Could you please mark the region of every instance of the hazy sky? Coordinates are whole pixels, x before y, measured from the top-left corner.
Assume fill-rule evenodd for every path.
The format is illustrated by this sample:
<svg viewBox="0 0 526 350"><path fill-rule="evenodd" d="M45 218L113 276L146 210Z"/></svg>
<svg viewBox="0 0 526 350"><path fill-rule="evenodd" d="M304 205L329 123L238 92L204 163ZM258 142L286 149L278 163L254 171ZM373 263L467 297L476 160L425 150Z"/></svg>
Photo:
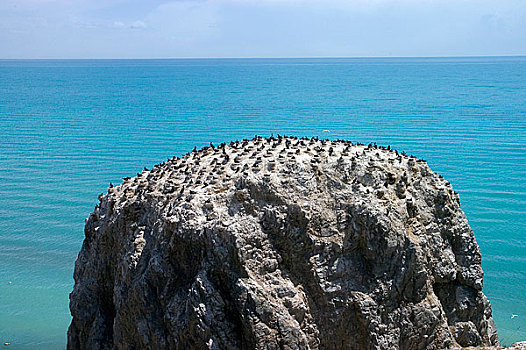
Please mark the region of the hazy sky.
<svg viewBox="0 0 526 350"><path fill-rule="evenodd" d="M403 56L521 55L526 55L526 0L263 0L184 0L174 1L152 0L0 0L0 58L121 58L220 57Z"/></svg>

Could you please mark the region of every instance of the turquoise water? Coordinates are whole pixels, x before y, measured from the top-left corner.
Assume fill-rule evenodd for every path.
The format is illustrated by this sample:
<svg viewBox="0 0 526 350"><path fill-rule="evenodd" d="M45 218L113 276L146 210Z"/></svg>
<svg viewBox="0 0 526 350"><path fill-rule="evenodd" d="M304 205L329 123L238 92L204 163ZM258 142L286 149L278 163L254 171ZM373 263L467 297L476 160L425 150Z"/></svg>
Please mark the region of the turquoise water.
<svg viewBox="0 0 526 350"><path fill-rule="evenodd" d="M72 288L74 262L83 239L84 220L95 206L98 194L105 191L110 181L118 184L122 178L198 146L261 135L280 134L337 138L388 145L426 159L431 167L450 181L460 194L462 204L482 250L485 275L484 290L491 301L501 340L506 344L526 338L526 58L374 59L166 60L118 60L0 61L0 342L10 342L15 349L59 349L64 347L69 322L68 295Z"/></svg>

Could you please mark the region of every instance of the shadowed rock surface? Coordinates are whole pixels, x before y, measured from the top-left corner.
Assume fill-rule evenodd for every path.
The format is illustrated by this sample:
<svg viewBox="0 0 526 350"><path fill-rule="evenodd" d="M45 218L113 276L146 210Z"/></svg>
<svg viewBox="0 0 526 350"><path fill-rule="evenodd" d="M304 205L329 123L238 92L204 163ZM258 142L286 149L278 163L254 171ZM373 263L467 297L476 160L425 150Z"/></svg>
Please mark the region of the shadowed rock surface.
<svg viewBox="0 0 526 350"><path fill-rule="evenodd" d="M460 207L458 196L447 181L432 171L424 161L372 145L354 145L348 142L277 137L268 139L258 138L207 148L168 161L110 188L86 222L84 243L76 263L74 289L70 296L73 319L68 332L68 349L441 349L462 346L499 345L489 302L482 292L481 256L473 233Z"/></svg>

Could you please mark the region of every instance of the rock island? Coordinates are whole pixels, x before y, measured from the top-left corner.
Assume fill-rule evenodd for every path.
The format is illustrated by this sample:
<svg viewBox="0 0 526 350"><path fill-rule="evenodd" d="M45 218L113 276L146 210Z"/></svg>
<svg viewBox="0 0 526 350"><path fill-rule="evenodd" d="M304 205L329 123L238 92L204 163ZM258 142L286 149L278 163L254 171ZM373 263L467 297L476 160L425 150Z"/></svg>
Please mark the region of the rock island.
<svg viewBox="0 0 526 350"><path fill-rule="evenodd" d="M482 291L483 276L480 252L473 233L461 208L458 195L447 181L432 171L425 161L384 147L337 141L278 136L233 142L204 148L147 169L115 187L110 187L86 222L84 242L76 263L74 289L70 297L70 307L73 317L68 333L68 349L443 349L459 347L499 345L489 302Z"/></svg>

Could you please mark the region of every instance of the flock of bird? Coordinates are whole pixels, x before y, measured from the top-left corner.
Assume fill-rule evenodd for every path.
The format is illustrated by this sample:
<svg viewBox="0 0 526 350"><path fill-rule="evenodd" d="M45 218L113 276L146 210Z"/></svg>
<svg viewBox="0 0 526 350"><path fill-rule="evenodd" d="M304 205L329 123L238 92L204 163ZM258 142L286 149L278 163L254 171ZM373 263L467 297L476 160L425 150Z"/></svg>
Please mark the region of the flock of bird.
<svg viewBox="0 0 526 350"><path fill-rule="evenodd" d="M146 168L134 177L125 177L121 186L114 187L110 182L109 192L124 192L126 198L155 193L164 196L174 196L182 197L204 191L220 191L231 186L235 179L244 176L268 179L279 174L279 180L286 184L288 177L295 176L294 169L322 170L326 166L347 166L353 169L356 165L373 168L380 162L386 162L401 167L413 166L418 163L425 163L425 161L398 151L372 143L368 144L354 143L349 141L299 137L277 136L266 137L256 136L252 140L245 139L217 145L211 144L201 149L196 148L181 157L175 157L156 165L150 170ZM404 174L401 179L408 177Z"/></svg>

